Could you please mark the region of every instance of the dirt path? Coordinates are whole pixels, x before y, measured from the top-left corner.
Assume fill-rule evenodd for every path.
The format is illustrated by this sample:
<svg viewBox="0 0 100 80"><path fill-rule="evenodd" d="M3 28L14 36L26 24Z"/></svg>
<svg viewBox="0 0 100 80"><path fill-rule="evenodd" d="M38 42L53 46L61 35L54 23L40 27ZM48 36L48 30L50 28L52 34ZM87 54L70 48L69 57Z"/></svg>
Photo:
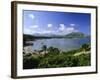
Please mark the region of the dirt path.
<svg viewBox="0 0 100 80"><path fill-rule="evenodd" d="M86 52L83 51L75 54L74 55L74 56L78 56L82 54L89 54L91 52L89 51L84 51Z"/></svg>

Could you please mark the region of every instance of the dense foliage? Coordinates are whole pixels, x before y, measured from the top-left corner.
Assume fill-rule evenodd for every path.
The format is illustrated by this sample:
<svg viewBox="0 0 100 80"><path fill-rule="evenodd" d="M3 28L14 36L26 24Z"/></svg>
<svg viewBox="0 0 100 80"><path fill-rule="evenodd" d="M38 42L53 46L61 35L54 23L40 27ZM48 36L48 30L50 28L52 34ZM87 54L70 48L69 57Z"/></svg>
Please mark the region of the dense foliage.
<svg viewBox="0 0 100 80"><path fill-rule="evenodd" d="M57 48L51 47L47 48L45 44L42 48L41 47L42 51L44 51L45 54L33 54L29 53L27 54L23 54L23 68L25 69L40 68L49 68L64 67L71 67L84 66L88 66L92 65L89 63L91 62L90 57L90 52L86 54L84 54L88 51L90 51L90 44L85 44L81 46L80 49L70 51L66 52L63 52L61 51ZM80 52L83 54L76 55L76 56L74 55L79 53ZM47 54L46 52L47 50Z"/></svg>

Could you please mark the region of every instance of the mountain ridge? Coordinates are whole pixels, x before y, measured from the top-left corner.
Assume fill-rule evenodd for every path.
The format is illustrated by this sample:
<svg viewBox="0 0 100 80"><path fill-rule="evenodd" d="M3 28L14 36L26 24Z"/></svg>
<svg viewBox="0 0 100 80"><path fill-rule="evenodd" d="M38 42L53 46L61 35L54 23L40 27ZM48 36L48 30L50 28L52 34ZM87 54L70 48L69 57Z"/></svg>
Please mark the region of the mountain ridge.
<svg viewBox="0 0 100 80"><path fill-rule="evenodd" d="M90 37L90 35L87 35L81 32L73 32L65 35L60 35L52 34L48 35L44 34L46 35L39 34L41 35L37 34L35 35L34 33L34 35L24 34L24 36L28 35L26 36L30 35L29 36L30 39L30 36L34 38L79 38ZM28 38L28 37L27 37L27 38Z"/></svg>

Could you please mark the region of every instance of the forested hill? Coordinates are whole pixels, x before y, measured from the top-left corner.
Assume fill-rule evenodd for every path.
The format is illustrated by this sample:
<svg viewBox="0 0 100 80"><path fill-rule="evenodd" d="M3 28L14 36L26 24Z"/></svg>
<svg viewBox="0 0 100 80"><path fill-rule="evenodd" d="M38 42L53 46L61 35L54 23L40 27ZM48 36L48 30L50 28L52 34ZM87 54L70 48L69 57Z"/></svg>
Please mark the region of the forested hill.
<svg viewBox="0 0 100 80"><path fill-rule="evenodd" d="M66 37L73 38L83 38L89 36L84 34L85 33L77 32L73 32L68 34L67 33Z"/></svg>
<svg viewBox="0 0 100 80"><path fill-rule="evenodd" d="M54 35L49 35L49 36L45 34L46 35L39 35L39 34L37 35L33 34L35 35L23 34L23 39L26 41L37 39L46 38L82 38L89 37L89 35L85 35L84 33L78 32L73 32L65 35L56 35L52 34Z"/></svg>

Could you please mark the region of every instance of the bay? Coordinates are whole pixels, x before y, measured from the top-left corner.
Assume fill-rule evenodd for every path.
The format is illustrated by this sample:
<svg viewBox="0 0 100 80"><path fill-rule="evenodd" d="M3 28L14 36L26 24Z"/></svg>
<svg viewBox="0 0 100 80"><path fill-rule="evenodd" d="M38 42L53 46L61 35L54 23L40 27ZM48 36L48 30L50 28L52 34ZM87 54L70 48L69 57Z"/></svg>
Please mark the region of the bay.
<svg viewBox="0 0 100 80"><path fill-rule="evenodd" d="M42 46L45 45L48 47L46 48L53 47L60 49L58 50L64 51L68 51L80 48L82 44L89 43L90 43L90 38L52 38L50 39L38 39L34 41L33 42L33 46L32 47L33 51L36 50L41 50Z"/></svg>

